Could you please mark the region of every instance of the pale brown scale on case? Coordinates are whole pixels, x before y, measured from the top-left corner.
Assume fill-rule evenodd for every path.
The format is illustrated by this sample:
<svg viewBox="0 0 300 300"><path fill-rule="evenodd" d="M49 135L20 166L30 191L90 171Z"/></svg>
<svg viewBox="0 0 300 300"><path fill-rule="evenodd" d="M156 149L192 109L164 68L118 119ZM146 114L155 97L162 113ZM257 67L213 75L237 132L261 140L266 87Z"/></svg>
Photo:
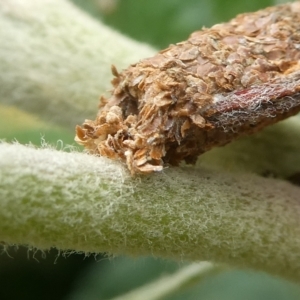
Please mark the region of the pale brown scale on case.
<svg viewBox="0 0 300 300"><path fill-rule="evenodd" d="M240 136L253 133L268 125L275 123L300 111L300 1L292 3L268 8L254 13L242 14L227 23L216 25L209 29L205 29L193 33L188 40L171 46L154 56L141 61L120 73L113 67L113 73L115 77L112 82L114 89L110 98L102 100L96 120L86 120L82 126L77 126L76 141L86 147L91 153L125 161L131 173L149 173L162 170L165 165L178 165L183 159L188 163L194 163L199 155L216 146L224 145Z"/></svg>

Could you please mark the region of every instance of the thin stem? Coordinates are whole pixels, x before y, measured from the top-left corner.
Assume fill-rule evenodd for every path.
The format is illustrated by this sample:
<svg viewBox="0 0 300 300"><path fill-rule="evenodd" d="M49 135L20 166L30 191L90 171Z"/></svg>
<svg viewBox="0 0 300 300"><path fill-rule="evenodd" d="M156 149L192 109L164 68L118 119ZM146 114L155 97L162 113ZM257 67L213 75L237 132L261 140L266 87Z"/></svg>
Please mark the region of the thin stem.
<svg viewBox="0 0 300 300"><path fill-rule="evenodd" d="M171 275L165 276L132 291L128 293L115 298L112 300L138 300L142 299L147 300L159 300L163 299L167 296L181 292L185 290L189 286L198 283L202 280L208 276L219 273L225 269L224 266L220 266L207 262L202 262L200 263L194 263L182 268L178 271Z"/></svg>

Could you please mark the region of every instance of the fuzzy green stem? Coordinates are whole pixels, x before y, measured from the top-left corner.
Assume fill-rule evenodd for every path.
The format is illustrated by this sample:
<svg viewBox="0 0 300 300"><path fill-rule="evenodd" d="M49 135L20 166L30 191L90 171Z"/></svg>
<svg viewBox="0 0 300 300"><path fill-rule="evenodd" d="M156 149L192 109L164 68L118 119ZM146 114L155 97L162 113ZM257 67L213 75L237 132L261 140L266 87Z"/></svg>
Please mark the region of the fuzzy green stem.
<svg viewBox="0 0 300 300"><path fill-rule="evenodd" d="M0 38L1 42L0 53L0 102L7 104L13 104L30 112L37 113L45 119L68 127L72 129L86 118L94 118L97 108L97 102L101 94L111 89L111 65L114 64L118 69L122 69L144 57L151 56L156 51L149 46L131 40L91 18L66 0L45 0L41 1L29 0L24 1L16 0L0 0Z"/></svg>
<svg viewBox="0 0 300 300"><path fill-rule="evenodd" d="M66 153L48 149L36 149L16 144L14 145L2 143L0 147L0 239L10 244L26 244L42 249L54 247L64 250L71 249L88 252L106 252L118 254L141 255L153 255L178 259L197 260L206 260L260 270L296 280L300 280L300 213L299 188L283 181L242 174L233 175L228 173L188 168L171 168L152 176L131 178L120 164L101 158L79 153Z"/></svg>

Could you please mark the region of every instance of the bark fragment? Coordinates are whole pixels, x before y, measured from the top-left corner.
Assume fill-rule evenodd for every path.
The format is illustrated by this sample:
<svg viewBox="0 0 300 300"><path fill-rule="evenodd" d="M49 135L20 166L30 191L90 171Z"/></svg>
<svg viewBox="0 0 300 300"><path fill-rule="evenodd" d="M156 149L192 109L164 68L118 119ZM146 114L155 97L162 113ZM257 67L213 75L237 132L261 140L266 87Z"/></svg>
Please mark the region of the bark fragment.
<svg viewBox="0 0 300 300"><path fill-rule="evenodd" d="M188 163L194 163L199 155L213 147L223 145L243 135L253 133L267 126L297 113L300 109L300 1L272 7L253 13L239 15L228 23L218 24L209 29L194 32L187 41L181 42L161 51L153 57L144 59L120 73L114 68L112 82L114 89L110 98L101 100L99 112L95 120L86 120L82 126L77 126L76 141L86 147L91 153L125 161L132 173L149 173L162 170L165 165L178 165L183 159Z"/></svg>

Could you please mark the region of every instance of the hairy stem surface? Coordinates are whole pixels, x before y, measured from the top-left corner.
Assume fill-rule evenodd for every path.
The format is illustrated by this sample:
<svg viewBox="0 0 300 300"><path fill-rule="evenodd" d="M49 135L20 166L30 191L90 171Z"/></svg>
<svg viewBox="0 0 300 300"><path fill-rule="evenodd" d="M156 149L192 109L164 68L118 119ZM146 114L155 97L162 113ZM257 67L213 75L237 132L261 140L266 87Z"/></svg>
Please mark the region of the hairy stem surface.
<svg viewBox="0 0 300 300"><path fill-rule="evenodd" d="M296 280L300 280L300 213L299 188L283 181L267 179L252 175L244 175L234 176L228 173L188 168L171 168L152 176L132 178L120 164L110 162L106 159L79 153L67 153L46 149L35 149L17 144L13 145L2 143L0 149L0 239L10 244L27 244L42 249L53 247L65 250L73 249L78 251L120 253L132 255L153 255L178 259L197 260L207 260L266 271Z"/></svg>

